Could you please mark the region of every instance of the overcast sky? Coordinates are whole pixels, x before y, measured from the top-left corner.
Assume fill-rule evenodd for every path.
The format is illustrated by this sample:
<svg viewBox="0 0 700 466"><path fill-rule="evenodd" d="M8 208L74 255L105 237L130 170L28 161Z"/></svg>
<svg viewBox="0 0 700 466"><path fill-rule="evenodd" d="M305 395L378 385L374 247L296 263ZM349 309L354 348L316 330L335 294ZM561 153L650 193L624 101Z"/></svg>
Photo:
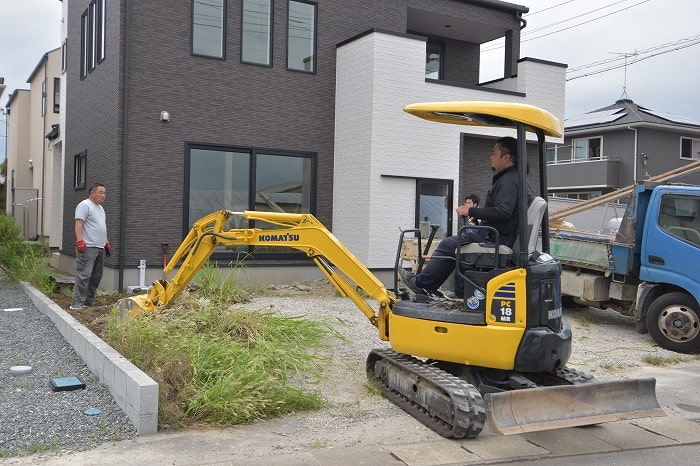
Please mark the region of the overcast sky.
<svg viewBox="0 0 700 466"><path fill-rule="evenodd" d="M524 16L528 25L523 31L521 56L563 63L575 68L637 52L644 52L629 57L625 82L624 60L611 62L602 67L590 67L567 73L567 79L597 71L604 67L621 66L617 69L566 81L566 117L578 115L612 104L626 93L627 97L643 106L700 120L700 94L697 82L700 75L700 45L691 45L700 42L700 0L532 0L509 2L528 6L531 12ZM8 95L16 89L28 89L26 80L45 52L60 46L61 1L57 0L0 0L0 45L0 77L4 77L7 87L0 101L2 108L7 104ZM489 44L481 48L494 50L482 52L482 80L494 79L502 69L502 49L497 48L499 44ZM0 154L4 155L4 137L0 137ZM4 136L4 122L0 122L0 135Z"/></svg>

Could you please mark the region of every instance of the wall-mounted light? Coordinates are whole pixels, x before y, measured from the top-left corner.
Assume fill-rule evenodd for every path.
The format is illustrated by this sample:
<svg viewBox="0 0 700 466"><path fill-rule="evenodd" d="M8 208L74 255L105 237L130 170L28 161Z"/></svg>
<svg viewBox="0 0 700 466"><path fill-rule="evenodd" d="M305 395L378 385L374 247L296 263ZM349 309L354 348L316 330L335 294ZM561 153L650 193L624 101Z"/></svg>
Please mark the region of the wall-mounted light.
<svg viewBox="0 0 700 466"><path fill-rule="evenodd" d="M34 161L32 159L28 159L30 160L27 160L28 165L29 163L29 168L34 168Z"/></svg>
<svg viewBox="0 0 700 466"><path fill-rule="evenodd" d="M160 121L163 122L169 122L170 120L170 113L167 111L161 111L160 116Z"/></svg>

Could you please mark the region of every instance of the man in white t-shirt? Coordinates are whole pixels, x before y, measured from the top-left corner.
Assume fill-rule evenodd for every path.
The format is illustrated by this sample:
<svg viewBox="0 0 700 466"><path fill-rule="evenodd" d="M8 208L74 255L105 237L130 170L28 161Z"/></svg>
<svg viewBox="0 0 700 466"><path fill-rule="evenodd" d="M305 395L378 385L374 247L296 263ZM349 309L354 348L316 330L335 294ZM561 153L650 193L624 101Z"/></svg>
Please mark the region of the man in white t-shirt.
<svg viewBox="0 0 700 466"><path fill-rule="evenodd" d="M95 295L102 277L104 260L104 255L111 256L111 246L108 240L106 224L106 215L102 206L106 197L106 189L103 184L97 183L89 187L89 196L77 205L75 211L76 256L75 281L73 299L70 309L75 310L90 306L94 303Z"/></svg>

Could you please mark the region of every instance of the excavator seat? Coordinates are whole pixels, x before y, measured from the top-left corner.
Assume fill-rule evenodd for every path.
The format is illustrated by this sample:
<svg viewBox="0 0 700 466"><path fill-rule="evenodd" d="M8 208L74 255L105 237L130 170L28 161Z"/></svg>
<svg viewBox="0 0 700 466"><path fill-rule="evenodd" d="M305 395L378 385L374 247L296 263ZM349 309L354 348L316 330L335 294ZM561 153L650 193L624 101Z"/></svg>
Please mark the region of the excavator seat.
<svg viewBox="0 0 700 466"><path fill-rule="evenodd" d="M463 245L460 249L459 260L461 270L485 270L505 267L514 262L514 258L518 256L520 240L517 236L513 248L503 245L499 245L498 264L496 264L496 249L494 244L490 243L471 243ZM538 196L532 199L527 211L528 239L527 245L528 251L528 255L532 254L536 249L539 227L547 207L547 202L542 198Z"/></svg>

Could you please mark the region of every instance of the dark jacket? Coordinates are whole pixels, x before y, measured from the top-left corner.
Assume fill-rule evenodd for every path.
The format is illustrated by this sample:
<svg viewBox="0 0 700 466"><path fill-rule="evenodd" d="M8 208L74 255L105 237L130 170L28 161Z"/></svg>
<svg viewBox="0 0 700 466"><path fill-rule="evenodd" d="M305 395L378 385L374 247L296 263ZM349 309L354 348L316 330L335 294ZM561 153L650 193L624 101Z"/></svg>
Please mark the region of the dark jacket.
<svg viewBox="0 0 700 466"><path fill-rule="evenodd" d="M518 232L518 219L519 199L518 195L519 175L516 166L512 166L493 176L492 186L487 195L484 207L473 207L469 209L469 216L474 217L481 220L481 225L491 226L499 232L501 244L512 247ZM528 198L532 196L528 185ZM488 238L489 241L494 242L495 238Z"/></svg>

